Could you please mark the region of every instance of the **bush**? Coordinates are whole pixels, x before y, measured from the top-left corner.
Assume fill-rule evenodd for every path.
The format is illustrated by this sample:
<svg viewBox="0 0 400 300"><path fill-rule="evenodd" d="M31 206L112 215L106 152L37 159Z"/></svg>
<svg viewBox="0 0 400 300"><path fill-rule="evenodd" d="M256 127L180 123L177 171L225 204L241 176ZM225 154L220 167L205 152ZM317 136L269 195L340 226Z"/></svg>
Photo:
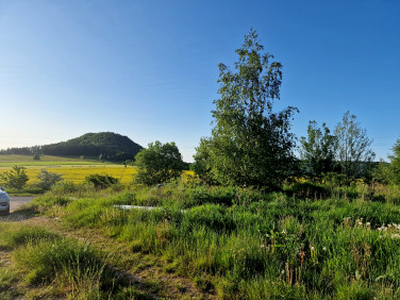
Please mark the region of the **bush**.
<svg viewBox="0 0 400 300"><path fill-rule="evenodd" d="M51 187L58 182L62 181L62 175L56 173L50 172L44 169L42 169L38 175L37 176L37 177L39 181L36 185L38 187L44 190L45 191L50 190Z"/></svg>
<svg viewBox="0 0 400 300"><path fill-rule="evenodd" d="M102 189L107 188L120 182L119 181L118 179L108 175L93 174L89 176L88 175L85 179L85 182L88 183L93 184L95 188L99 188Z"/></svg>
<svg viewBox="0 0 400 300"><path fill-rule="evenodd" d="M182 156L174 142L162 144L161 142L157 141L154 143L150 143L147 149L143 149L137 154L135 163L138 168L135 180L138 183L148 185L153 185L168 182L180 176L183 169L187 167L182 160Z"/></svg>
<svg viewBox="0 0 400 300"><path fill-rule="evenodd" d="M27 175L26 176L25 168L23 167L14 166L12 170L4 172L4 173L0 175L0 179L4 182L7 187L12 188L16 188L14 189L20 190L24 187L29 179Z"/></svg>

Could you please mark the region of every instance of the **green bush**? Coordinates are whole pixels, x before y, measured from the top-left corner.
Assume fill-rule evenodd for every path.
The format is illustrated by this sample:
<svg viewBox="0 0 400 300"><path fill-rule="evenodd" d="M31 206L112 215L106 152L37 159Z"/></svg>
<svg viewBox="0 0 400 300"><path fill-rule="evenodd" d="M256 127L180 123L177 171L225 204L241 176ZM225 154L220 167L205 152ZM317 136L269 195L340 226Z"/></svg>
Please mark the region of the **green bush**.
<svg viewBox="0 0 400 300"><path fill-rule="evenodd" d="M38 208L47 209L56 206L67 206L73 199L73 198L66 196L56 196L49 194L45 194L47 195L42 195L35 198L32 202L33 207Z"/></svg>
<svg viewBox="0 0 400 300"><path fill-rule="evenodd" d="M10 188L14 188L18 190L20 190L25 186L29 179L27 175L24 167L14 166L11 171L7 171L2 174L0 174L0 178L3 183L8 187Z"/></svg>
<svg viewBox="0 0 400 300"><path fill-rule="evenodd" d="M56 173L50 172L44 169L43 168L37 176L38 180L39 180L36 184L36 186L44 190L45 191L50 190L51 187L58 182L62 181L62 175Z"/></svg>
<svg viewBox="0 0 400 300"><path fill-rule="evenodd" d="M119 181L118 179L108 175L93 174L86 177L85 180L86 183L93 184L95 188L99 188L102 189L107 188L120 182Z"/></svg>

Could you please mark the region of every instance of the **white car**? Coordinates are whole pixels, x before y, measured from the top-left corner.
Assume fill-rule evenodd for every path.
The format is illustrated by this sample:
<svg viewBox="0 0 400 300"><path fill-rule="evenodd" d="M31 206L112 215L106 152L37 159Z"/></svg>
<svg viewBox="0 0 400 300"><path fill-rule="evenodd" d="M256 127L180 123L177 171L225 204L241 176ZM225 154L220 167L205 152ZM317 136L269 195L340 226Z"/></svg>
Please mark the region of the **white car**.
<svg viewBox="0 0 400 300"><path fill-rule="evenodd" d="M0 216L5 216L9 215L10 211L10 200L8 194L5 192L3 187L1 187L0 190Z"/></svg>

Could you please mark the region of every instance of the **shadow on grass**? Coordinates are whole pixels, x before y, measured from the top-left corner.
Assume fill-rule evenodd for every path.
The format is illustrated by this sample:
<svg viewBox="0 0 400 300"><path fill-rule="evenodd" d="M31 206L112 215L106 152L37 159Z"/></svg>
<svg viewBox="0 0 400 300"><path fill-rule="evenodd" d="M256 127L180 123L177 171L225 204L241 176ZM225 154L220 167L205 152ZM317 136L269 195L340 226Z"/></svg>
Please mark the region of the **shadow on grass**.
<svg viewBox="0 0 400 300"><path fill-rule="evenodd" d="M10 213L8 216L0 216L0 222L17 222L25 220L30 219L36 216L36 213L34 209L32 208L25 208L23 207L19 209Z"/></svg>

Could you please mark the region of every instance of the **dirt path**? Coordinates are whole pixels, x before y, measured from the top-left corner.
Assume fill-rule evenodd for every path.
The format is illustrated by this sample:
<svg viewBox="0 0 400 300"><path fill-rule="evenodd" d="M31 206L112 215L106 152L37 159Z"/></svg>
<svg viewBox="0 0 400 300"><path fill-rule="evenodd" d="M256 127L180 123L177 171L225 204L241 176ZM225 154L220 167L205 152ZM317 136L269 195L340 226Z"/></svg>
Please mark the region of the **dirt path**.
<svg viewBox="0 0 400 300"><path fill-rule="evenodd" d="M190 279L174 271L175 266L170 266L167 272L164 268L168 264L164 259L148 254L132 251L129 245L111 238L99 230L88 228L75 229L66 227L59 218L52 218L35 215L34 211L30 209L17 210L19 207L32 201L33 197L11 197L11 212L9 216L5 217L0 217L0 222L16 222L30 226L37 226L47 228L62 235L74 238L84 243L87 243L105 254L108 265L118 272L120 277L124 278L128 281L140 291L156 299L160 298L171 299L216 299L216 295L198 290ZM0 259L0 268L10 263L8 252L6 257L3 252L4 261Z"/></svg>

